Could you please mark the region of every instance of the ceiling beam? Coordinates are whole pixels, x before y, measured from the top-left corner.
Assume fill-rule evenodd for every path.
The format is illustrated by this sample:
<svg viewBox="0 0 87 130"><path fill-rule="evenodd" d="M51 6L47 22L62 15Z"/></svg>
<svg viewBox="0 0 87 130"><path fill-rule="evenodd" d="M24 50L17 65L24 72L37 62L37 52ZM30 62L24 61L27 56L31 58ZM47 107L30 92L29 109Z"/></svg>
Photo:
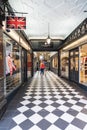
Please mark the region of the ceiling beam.
<svg viewBox="0 0 87 130"><path fill-rule="evenodd" d="M31 42L45 42L47 40L45 39L30 39ZM64 40L60 39L51 39L52 42L58 42L59 40L59 42Z"/></svg>

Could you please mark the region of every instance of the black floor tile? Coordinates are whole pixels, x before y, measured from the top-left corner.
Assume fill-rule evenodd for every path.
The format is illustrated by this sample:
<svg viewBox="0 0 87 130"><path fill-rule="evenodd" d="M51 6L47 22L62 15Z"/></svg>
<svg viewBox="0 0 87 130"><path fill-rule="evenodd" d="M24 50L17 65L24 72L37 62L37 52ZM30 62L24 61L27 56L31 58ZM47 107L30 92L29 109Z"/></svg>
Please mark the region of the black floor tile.
<svg viewBox="0 0 87 130"><path fill-rule="evenodd" d="M83 129L86 124L86 122L83 122L83 121L76 118L70 123L77 127L81 129Z"/></svg>
<svg viewBox="0 0 87 130"><path fill-rule="evenodd" d="M31 121L27 119L27 120L20 124L19 126L24 130L28 130L34 125L32 121L31 123Z"/></svg>
<svg viewBox="0 0 87 130"><path fill-rule="evenodd" d="M47 130L47 129L51 124L51 123L44 119L40 121L37 125L38 126L42 129L40 130Z"/></svg>
<svg viewBox="0 0 87 130"><path fill-rule="evenodd" d="M27 118L28 118L36 113L30 109L26 111L23 113Z"/></svg>
<svg viewBox="0 0 87 130"><path fill-rule="evenodd" d="M65 121L61 119L58 119L54 124L60 128L61 130L65 130L65 128L70 124Z"/></svg>
<svg viewBox="0 0 87 130"><path fill-rule="evenodd" d="M50 112L45 110L46 109L43 109L37 113L43 117L47 116Z"/></svg>
<svg viewBox="0 0 87 130"><path fill-rule="evenodd" d="M52 112L52 113L59 117L64 114L64 112L60 110L57 109Z"/></svg>
<svg viewBox="0 0 87 130"><path fill-rule="evenodd" d="M75 110L70 108L67 112L68 113L74 116L76 116L78 113L79 112Z"/></svg>

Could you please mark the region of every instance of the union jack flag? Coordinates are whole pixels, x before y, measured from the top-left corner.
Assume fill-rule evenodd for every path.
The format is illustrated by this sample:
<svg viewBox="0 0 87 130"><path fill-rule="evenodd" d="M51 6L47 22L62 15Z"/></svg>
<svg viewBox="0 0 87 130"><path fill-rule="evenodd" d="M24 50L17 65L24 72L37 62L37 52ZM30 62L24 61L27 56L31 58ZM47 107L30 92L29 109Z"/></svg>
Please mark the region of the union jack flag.
<svg viewBox="0 0 87 130"><path fill-rule="evenodd" d="M6 28L9 29L26 29L26 18L24 17L17 17L7 16L6 21Z"/></svg>

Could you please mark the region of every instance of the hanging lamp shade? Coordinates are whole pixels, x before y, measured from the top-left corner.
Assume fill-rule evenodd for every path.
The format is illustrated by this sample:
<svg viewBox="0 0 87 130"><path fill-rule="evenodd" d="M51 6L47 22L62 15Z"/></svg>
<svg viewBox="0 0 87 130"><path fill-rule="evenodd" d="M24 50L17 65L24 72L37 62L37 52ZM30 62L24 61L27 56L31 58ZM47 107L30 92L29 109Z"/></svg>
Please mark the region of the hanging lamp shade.
<svg viewBox="0 0 87 130"><path fill-rule="evenodd" d="M48 34L47 43L50 44L51 43L51 39Z"/></svg>
<svg viewBox="0 0 87 130"><path fill-rule="evenodd" d="M45 43L46 45L46 43L49 44L51 43L51 39L49 35L49 30L50 32L49 27L49 22L48 25L48 36Z"/></svg>

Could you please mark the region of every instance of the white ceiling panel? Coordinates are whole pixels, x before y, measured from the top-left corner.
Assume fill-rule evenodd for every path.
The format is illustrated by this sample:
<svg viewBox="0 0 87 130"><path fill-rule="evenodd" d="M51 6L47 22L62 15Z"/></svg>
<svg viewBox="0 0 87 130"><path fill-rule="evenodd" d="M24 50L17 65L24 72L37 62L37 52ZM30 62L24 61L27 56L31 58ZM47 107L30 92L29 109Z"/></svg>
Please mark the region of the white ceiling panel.
<svg viewBox="0 0 87 130"><path fill-rule="evenodd" d="M57 38L62 37L60 38L65 39L80 23L87 17L87 13L84 13L84 10L87 10L87 0L9 0L9 2L14 10L14 11L21 12L27 12L28 14L22 16L26 16L27 22L27 29L25 31L29 39L47 37L48 33L48 22L50 26L49 32L50 30L50 36L53 38Z"/></svg>

